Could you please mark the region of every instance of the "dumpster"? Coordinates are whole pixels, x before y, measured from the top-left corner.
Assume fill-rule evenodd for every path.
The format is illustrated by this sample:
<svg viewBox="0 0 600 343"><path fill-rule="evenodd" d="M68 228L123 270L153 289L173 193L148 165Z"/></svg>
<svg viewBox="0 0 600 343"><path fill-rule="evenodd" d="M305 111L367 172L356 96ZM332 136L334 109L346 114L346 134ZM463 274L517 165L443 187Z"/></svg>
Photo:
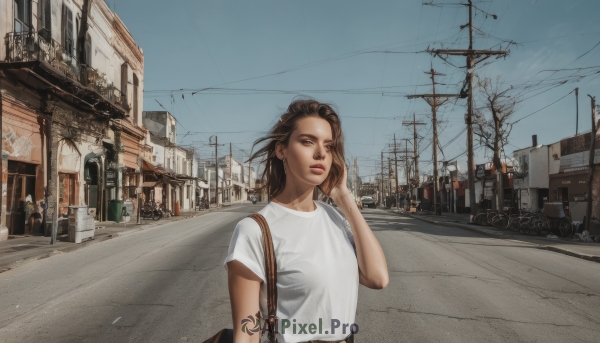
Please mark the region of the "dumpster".
<svg viewBox="0 0 600 343"><path fill-rule="evenodd" d="M84 240L93 239L95 226L93 217L88 214L88 206L69 206L68 221L68 230L69 242L80 243Z"/></svg>
<svg viewBox="0 0 600 343"><path fill-rule="evenodd" d="M108 221L113 221L117 223L119 223L121 220L123 208L123 201L114 199L109 201L108 208L107 217Z"/></svg>

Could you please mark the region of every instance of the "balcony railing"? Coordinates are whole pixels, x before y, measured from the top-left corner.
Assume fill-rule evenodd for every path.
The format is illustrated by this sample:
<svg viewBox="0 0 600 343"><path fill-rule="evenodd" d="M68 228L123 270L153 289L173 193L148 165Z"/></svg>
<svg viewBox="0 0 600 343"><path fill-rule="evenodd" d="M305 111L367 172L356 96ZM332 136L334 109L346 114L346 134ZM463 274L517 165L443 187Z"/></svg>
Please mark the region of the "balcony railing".
<svg viewBox="0 0 600 343"><path fill-rule="evenodd" d="M125 102L121 92L113 83L109 83L104 74L93 68L81 63L73 56L73 52L66 49L60 44L51 38L48 31L43 30L38 33L34 32L14 32L8 34L8 56L9 62L33 62L35 61L44 62L52 67L66 77L74 81L78 82L82 85L95 91L113 104L121 107Z"/></svg>

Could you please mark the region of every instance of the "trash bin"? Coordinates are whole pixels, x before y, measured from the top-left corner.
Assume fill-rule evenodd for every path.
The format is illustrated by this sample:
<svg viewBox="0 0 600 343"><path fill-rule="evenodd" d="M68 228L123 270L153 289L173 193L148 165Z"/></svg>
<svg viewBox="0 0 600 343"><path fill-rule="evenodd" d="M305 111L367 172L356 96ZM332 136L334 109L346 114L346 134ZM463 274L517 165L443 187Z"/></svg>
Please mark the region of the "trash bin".
<svg viewBox="0 0 600 343"><path fill-rule="evenodd" d="M174 207L174 216L179 216L180 214L180 205L178 201L176 201Z"/></svg>
<svg viewBox="0 0 600 343"><path fill-rule="evenodd" d="M123 208L123 201L114 199L109 201L107 217L108 221L113 221L117 223L119 223L121 220Z"/></svg>
<svg viewBox="0 0 600 343"><path fill-rule="evenodd" d="M88 214L88 206L69 206L68 223L68 230L69 242L80 243L84 240L89 239L93 239L95 226L93 217Z"/></svg>
<svg viewBox="0 0 600 343"><path fill-rule="evenodd" d="M129 222L132 218L133 217L137 217L137 213L134 209L134 203L130 201L126 201L123 206L122 221L123 222ZM130 218L125 218L128 217Z"/></svg>

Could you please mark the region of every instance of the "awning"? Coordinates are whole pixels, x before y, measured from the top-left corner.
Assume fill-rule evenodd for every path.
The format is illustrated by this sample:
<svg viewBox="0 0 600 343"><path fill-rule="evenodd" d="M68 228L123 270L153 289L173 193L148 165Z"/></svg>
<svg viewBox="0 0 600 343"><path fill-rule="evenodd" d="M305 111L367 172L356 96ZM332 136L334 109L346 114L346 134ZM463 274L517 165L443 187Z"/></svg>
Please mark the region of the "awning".
<svg viewBox="0 0 600 343"><path fill-rule="evenodd" d="M142 159L142 170L145 172L153 172L159 174L164 174L166 171L163 169L153 165L151 162L143 158Z"/></svg>
<svg viewBox="0 0 600 343"><path fill-rule="evenodd" d="M143 183L142 187L145 188L153 188L160 182L156 181L146 181L148 182L143 182Z"/></svg>
<svg viewBox="0 0 600 343"><path fill-rule="evenodd" d="M175 187L178 187L184 184L185 182L186 181L176 179L165 175L163 175L163 180L168 183Z"/></svg>

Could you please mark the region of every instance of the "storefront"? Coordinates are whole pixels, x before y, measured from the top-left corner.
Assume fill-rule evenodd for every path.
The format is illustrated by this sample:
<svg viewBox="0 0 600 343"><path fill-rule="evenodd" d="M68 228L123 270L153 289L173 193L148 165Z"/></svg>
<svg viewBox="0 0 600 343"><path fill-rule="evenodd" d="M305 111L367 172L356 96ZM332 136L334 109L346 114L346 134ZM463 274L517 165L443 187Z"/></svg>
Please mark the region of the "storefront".
<svg viewBox="0 0 600 343"><path fill-rule="evenodd" d="M6 207L3 214L10 235L36 234L42 234L41 224L42 214L40 202L44 201L44 188L46 184L43 161L45 122L39 118L35 111L24 103L14 100L8 92L0 98L2 102L2 148L3 158L8 159L3 180L6 198Z"/></svg>
<svg viewBox="0 0 600 343"><path fill-rule="evenodd" d="M8 161L8 172L6 196L7 201L6 206L6 225L11 235L21 235L34 233L30 218L35 211L36 183L37 165L28 163L13 161ZM41 214L38 218L41 219ZM34 232L39 234L40 232Z"/></svg>
<svg viewBox="0 0 600 343"><path fill-rule="evenodd" d="M550 174L549 191L549 201L554 202L562 202L565 208L568 208L571 214L571 218L575 221L582 221L585 215L587 200L587 185L589 174L587 170L582 171L577 171L569 173Z"/></svg>

